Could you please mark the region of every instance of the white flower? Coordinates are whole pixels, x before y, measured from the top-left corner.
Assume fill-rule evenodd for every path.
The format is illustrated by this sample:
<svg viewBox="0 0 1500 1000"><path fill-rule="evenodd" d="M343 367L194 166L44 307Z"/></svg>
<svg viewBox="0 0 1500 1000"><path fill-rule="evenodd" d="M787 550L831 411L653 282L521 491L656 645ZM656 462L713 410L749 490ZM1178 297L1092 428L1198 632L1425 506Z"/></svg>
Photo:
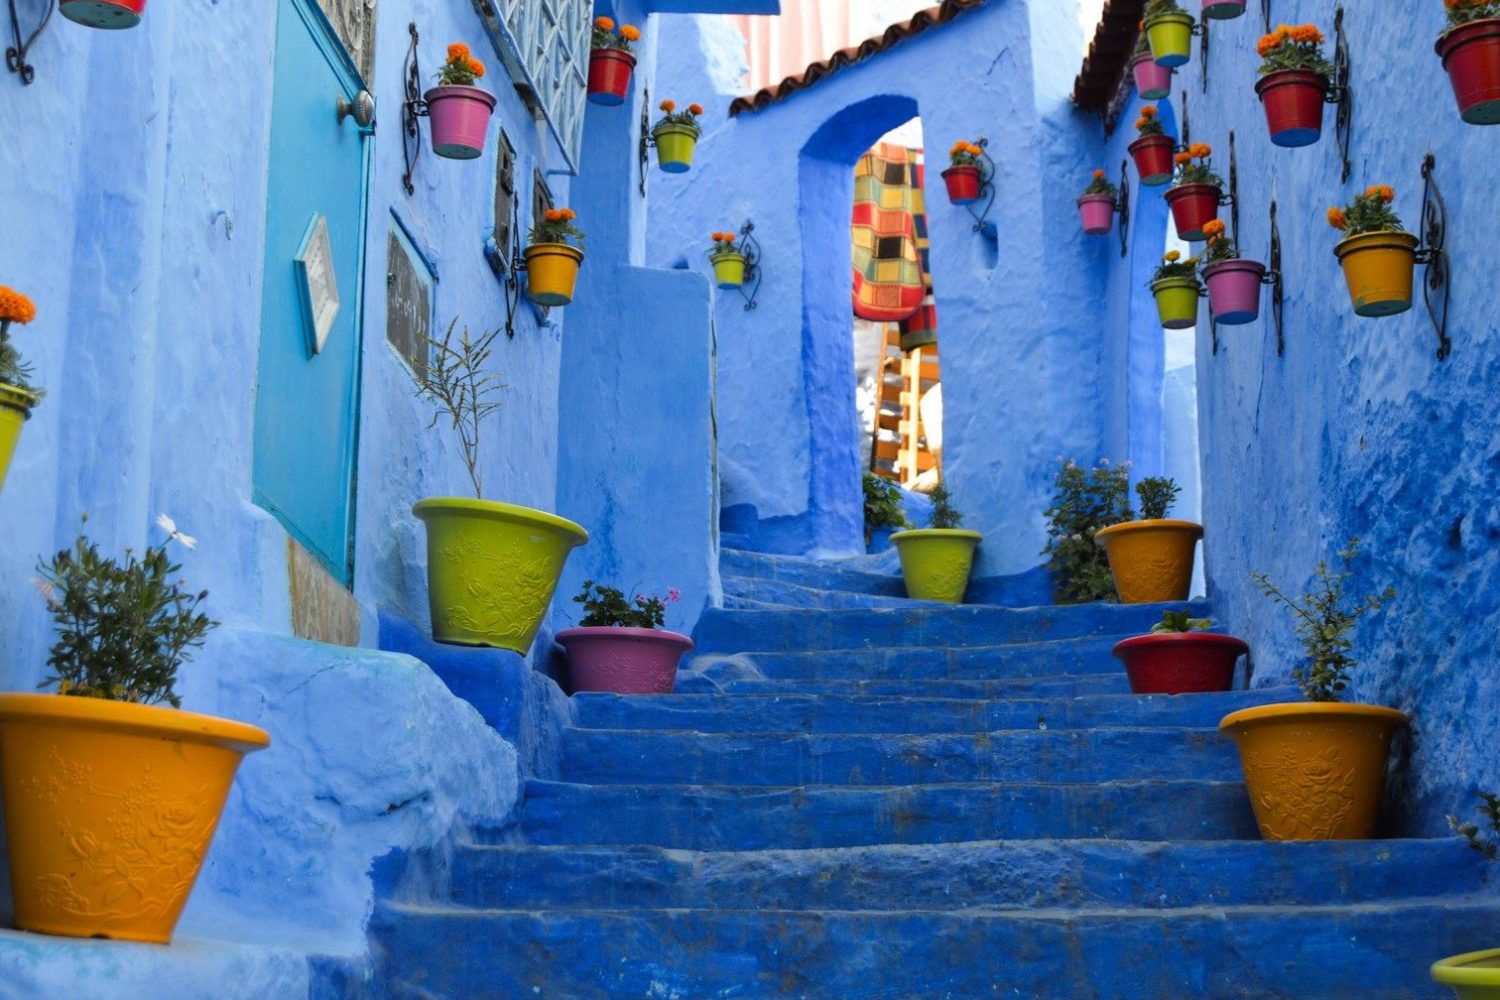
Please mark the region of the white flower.
<svg viewBox="0 0 1500 1000"><path fill-rule="evenodd" d="M155 523L167 533L169 538L178 542L188 549L195 549L197 544L196 538L180 532L173 518L163 513L158 516Z"/></svg>

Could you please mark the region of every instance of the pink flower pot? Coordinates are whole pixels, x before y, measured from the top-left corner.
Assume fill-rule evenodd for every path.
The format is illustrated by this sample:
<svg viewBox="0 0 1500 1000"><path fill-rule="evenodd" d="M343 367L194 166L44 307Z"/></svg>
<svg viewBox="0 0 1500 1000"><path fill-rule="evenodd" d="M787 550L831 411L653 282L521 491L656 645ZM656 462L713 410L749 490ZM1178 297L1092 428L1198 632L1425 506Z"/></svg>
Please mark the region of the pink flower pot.
<svg viewBox="0 0 1500 1000"><path fill-rule="evenodd" d="M481 156L485 147L490 117L497 100L494 96L481 88L458 85L444 85L430 90L424 95L430 115L433 151L439 156L455 159L473 159Z"/></svg>
<svg viewBox="0 0 1500 1000"><path fill-rule="evenodd" d="M1140 99L1151 101L1162 100L1169 96L1174 72L1171 68L1158 65L1148 52L1135 57L1132 61L1131 68Z"/></svg>
<svg viewBox="0 0 1500 1000"><path fill-rule="evenodd" d="M1115 207L1115 200L1111 195L1096 194L1080 196L1077 203L1081 213L1084 234L1089 235L1106 235L1111 231Z"/></svg>
<svg viewBox="0 0 1500 1000"><path fill-rule="evenodd" d="M1266 267L1257 261L1246 259L1230 259L1207 266L1203 272L1208 291L1210 314L1217 323L1228 325L1238 325L1252 322L1258 318L1262 281Z"/></svg>
<svg viewBox="0 0 1500 1000"><path fill-rule="evenodd" d="M561 631L555 639L567 650L569 666L569 687L572 692L599 692L621 694L670 694L673 690L678 663L682 655L693 648L693 641L686 636L666 630L625 627L578 627Z"/></svg>
<svg viewBox="0 0 1500 1000"><path fill-rule="evenodd" d="M69 20L91 27L105 29L125 29L138 26L144 14L146 0L61 0L60 13Z"/></svg>

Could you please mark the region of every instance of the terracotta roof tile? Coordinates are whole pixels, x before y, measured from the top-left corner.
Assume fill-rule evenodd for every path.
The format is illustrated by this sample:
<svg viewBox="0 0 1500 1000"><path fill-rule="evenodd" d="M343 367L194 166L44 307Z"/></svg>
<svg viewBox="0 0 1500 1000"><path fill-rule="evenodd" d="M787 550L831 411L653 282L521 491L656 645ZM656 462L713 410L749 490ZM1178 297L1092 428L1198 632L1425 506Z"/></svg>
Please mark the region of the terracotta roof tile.
<svg viewBox="0 0 1500 1000"><path fill-rule="evenodd" d="M960 14L983 5L987 0L944 0L941 4L921 10L909 20L892 25L881 34L868 39L857 46L840 50L825 60L811 64L802 74L787 77L774 87L767 87L754 94L738 98L731 104L729 113L731 117L747 112L760 110L797 92L808 88L839 70L884 51L907 38L921 33L932 27L950 22Z"/></svg>
<svg viewBox="0 0 1500 1000"><path fill-rule="evenodd" d="M1075 81L1073 101L1079 108L1104 111L1109 108L1123 81L1136 46L1139 24L1144 12L1145 0L1107 0L1081 69Z"/></svg>

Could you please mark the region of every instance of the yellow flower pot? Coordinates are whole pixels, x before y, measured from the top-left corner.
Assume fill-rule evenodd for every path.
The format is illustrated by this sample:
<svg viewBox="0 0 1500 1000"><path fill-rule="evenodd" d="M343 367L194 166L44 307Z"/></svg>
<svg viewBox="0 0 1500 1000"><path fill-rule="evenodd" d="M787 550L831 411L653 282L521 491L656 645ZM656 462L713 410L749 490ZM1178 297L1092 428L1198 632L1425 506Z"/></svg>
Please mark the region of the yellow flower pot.
<svg viewBox="0 0 1500 1000"><path fill-rule="evenodd" d="M1104 548L1107 554L1119 601L1125 604L1187 600L1191 586L1196 544L1203 534L1201 525L1186 520L1155 519L1127 522L1106 527L1096 532L1094 542Z"/></svg>
<svg viewBox="0 0 1500 1000"><path fill-rule="evenodd" d="M243 723L166 708L50 694L0 694L0 771L16 927L27 930L79 938L99 937L159 943L169 942L212 839L241 757L270 744L267 732Z"/></svg>
<svg viewBox="0 0 1500 1000"><path fill-rule="evenodd" d="M550 307L567 305L573 300L578 272L584 255L581 250L568 244L556 243L537 243L528 247L525 252L527 271L528 298L536 304Z"/></svg>
<svg viewBox="0 0 1500 1000"><path fill-rule="evenodd" d="M1193 17L1184 11L1176 11L1146 19L1145 28L1153 61L1162 66L1174 68L1185 64L1190 60L1194 22Z"/></svg>
<svg viewBox="0 0 1500 1000"><path fill-rule="evenodd" d="M1413 276L1418 238L1410 233L1390 231L1379 231L1348 237L1337 244L1334 251L1342 266L1356 315L1376 317L1398 314L1411 308L1413 293Z"/></svg>
<svg viewBox="0 0 1500 1000"><path fill-rule="evenodd" d="M7 473L24 424L37 400L33 394L11 385L0 384L0 489L3 489Z"/></svg>
<svg viewBox="0 0 1500 1000"><path fill-rule="evenodd" d="M1500 1000L1500 948L1454 956L1443 959L1433 964L1430 971L1433 980L1452 987L1460 1000Z"/></svg>
<svg viewBox="0 0 1500 1000"><path fill-rule="evenodd" d="M974 551L983 538L979 532L960 529L919 529L893 533L889 539L898 549L904 583L909 598L955 604L962 602L972 568Z"/></svg>
<svg viewBox="0 0 1500 1000"><path fill-rule="evenodd" d="M657 126L652 133L658 153L658 162L661 170L670 173L682 173L690 170L699 133L693 129L682 125L668 124Z"/></svg>
<svg viewBox="0 0 1500 1000"><path fill-rule="evenodd" d="M1328 702L1303 702L1260 706L1231 713L1221 720L1220 730L1236 739L1246 784L1262 837L1268 840L1326 840L1371 838L1377 829L1391 737L1409 721L1403 713L1386 707Z"/></svg>
<svg viewBox="0 0 1500 1000"><path fill-rule="evenodd" d="M734 289L743 286L746 259L743 254L732 252L716 253L710 258L714 268L716 285L722 289Z"/></svg>
<svg viewBox="0 0 1500 1000"><path fill-rule="evenodd" d="M1151 284L1151 289L1156 301L1161 325L1168 329L1186 329L1196 326L1199 313L1200 285L1196 278L1187 277L1163 278Z"/></svg>

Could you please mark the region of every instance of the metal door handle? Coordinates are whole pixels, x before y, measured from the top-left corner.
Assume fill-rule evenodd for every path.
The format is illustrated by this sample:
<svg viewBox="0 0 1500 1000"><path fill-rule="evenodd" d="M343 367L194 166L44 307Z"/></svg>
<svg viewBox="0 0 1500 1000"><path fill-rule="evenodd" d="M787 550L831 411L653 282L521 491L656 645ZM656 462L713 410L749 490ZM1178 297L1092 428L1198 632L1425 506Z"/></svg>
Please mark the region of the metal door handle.
<svg viewBox="0 0 1500 1000"><path fill-rule="evenodd" d="M336 103L339 123L352 116L362 133L373 134L375 121L375 100L367 90L361 90L351 102L340 96Z"/></svg>

